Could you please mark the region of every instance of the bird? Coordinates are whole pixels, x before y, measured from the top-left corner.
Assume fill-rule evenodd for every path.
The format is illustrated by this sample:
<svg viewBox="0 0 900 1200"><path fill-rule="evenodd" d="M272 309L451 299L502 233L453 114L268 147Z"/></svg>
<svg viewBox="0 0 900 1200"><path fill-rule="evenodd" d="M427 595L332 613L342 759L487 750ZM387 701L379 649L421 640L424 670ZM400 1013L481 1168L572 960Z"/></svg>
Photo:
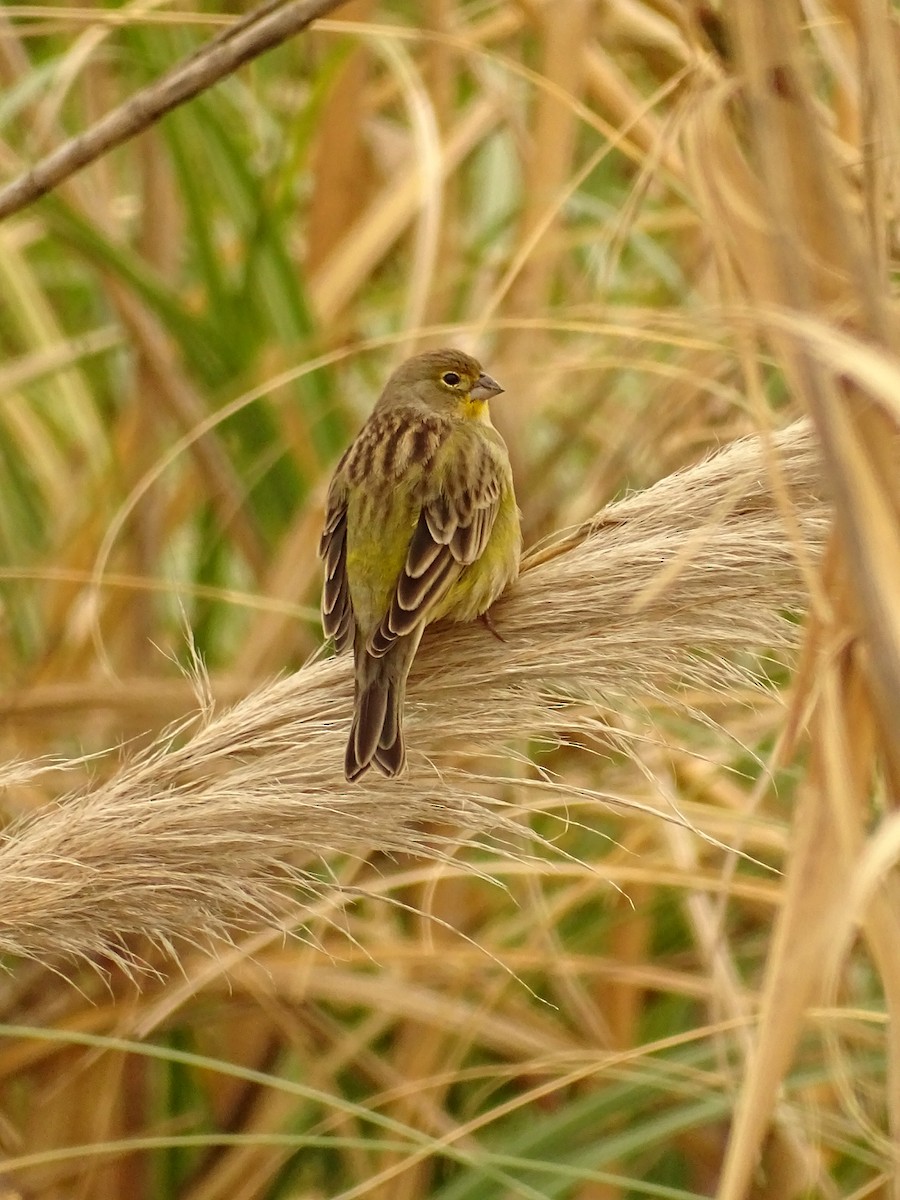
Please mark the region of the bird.
<svg viewBox="0 0 900 1200"><path fill-rule="evenodd" d="M319 553L324 562L322 621L326 636L333 638L338 654L352 646L354 657L354 711L343 765L347 780L358 780L372 765L389 778L401 774L406 762L403 715L407 676L427 625L441 619L462 622L484 617L498 596L517 579L522 547L520 518L506 444L490 420L489 401L504 391L474 357L455 349L441 349L412 356L392 373L366 422L337 465L328 490Z"/></svg>

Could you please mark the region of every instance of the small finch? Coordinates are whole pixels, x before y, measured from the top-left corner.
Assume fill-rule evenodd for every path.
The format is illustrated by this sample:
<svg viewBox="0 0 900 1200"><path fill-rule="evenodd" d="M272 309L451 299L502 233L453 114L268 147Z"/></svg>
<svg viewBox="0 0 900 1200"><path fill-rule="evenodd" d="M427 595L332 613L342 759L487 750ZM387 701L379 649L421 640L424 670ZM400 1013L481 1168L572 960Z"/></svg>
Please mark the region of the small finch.
<svg viewBox="0 0 900 1200"><path fill-rule="evenodd" d="M388 777L398 775L405 763L402 713L407 677L426 625L441 618L464 622L485 614L503 590L517 577L521 550L521 532L506 444L489 420L488 401L503 390L469 355L447 348L410 358L393 373L365 425L340 461L330 485L320 551L326 565L322 606L323 626L340 651L353 644L355 666L355 707L345 758L345 776L354 781L373 764Z"/></svg>

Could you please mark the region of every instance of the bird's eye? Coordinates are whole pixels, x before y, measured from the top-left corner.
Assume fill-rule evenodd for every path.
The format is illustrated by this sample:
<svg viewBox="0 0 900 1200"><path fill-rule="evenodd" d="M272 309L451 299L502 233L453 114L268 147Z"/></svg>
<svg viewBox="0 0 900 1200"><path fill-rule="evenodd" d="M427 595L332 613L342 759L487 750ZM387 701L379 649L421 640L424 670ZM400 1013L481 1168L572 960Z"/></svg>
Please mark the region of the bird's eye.
<svg viewBox="0 0 900 1200"><path fill-rule="evenodd" d="M442 381L449 386L454 387L459 384L461 378L459 374L449 370L442 375Z"/></svg>

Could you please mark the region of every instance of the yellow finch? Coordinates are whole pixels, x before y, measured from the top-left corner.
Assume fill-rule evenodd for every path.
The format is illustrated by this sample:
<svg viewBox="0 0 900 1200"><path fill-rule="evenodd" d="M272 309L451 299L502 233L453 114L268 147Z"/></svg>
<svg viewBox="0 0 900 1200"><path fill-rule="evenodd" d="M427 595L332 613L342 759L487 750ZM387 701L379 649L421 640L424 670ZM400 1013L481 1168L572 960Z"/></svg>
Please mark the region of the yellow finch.
<svg viewBox="0 0 900 1200"><path fill-rule="evenodd" d="M340 651L353 644L355 662L355 709L345 757L346 778L354 781L374 763L386 776L398 775L405 763L402 712L407 677L426 624L442 618L465 622L483 614L519 572L521 533L507 449L489 419L488 400L503 390L471 356L447 348L410 358L393 373L367 422L340 461L330 486L320 552L326 564L322 608L324 629Z"/></svg>

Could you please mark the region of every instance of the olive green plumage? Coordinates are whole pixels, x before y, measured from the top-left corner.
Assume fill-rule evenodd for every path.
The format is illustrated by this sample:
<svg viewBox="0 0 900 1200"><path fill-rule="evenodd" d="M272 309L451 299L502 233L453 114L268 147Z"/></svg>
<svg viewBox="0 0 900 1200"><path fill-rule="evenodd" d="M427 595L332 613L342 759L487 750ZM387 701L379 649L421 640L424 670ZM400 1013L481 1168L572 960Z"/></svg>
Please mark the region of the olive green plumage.
<svg viewBox="0 0 900 1200"><path fill-rule="evenodd" d="M320 552L326 563L322 606L323 626L340 651L353 644L355 663L355 708L345 759L345 773L352 781L374 764L388 777L400 773L406 760L401 718L407 676L426 624L442 618L465 622L483 614L518 574L522 538L506 444L489 421L488 400L502 390L469 355L447 349L415 356L394 371L366 424L339 463L330 486Z"/></svg>

